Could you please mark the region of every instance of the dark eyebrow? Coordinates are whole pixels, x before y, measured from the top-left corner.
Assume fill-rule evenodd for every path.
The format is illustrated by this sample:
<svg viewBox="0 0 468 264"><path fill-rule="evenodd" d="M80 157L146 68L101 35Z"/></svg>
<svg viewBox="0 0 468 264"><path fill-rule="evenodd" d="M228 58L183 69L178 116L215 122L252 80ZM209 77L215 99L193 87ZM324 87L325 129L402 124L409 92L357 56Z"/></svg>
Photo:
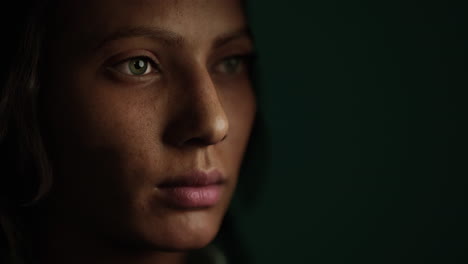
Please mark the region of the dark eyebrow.
<svg viewBox="0 0 468 264"><path fill-rule="evenodd" d="M184 41L184 37L172 31L156 27L134 27L130 28L119 30L111 34L98 43L96 50L101 48L107 44L107 43L121 39L133 37L145 37L157 40L162 42L169 46L180 46ZM245 37L250 38L251 35L250 32L247 28L242 28L242 29L227 33L216 37L213 43L213 48L220 47L233 40Z"/></svg>
<svg viewBox="0 0 468 264"><path fill-rule="evenodd" d="M243 28L239 30L238 30L225 34L223 34L214 39L213 46L213 48L217 48L226 44L234 40L242 38L246 38L251 39L251 34L248 28Z"/></svg>
<svg viewBox="0 0 468 264"><path fill-rule="evenodd" d="M121 39L133 37L145 37L161 41L168 45L173 46L180 46L183 41L183 37L174 32L163 29L156 27L134 27L131 28L119 30L113 33L106 37L97 45L96 49L99 49L106 45L107 43Z"/></svg>

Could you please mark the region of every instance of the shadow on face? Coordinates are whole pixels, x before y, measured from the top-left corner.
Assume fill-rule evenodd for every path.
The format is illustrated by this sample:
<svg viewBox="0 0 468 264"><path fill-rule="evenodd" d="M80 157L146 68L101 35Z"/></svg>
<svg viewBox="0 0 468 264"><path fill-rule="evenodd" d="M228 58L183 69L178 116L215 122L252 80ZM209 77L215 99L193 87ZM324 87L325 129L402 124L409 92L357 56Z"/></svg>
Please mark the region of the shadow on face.
<svg viewBox="0 0 468 264"><path fill-rule="evenodd" d="M56 20L62 22L52 27L47 35L42 108L45 124L47 147L51 155L54 171L54 184L51 194L46 202L47 212L45 216L56 236L74 237L70 233L80 234L80 238L133 244L156 249L181 250L203 247L214 238L231 199L255 115L255 100L249 77L249 60L253 48L240 1L230 0L131 1L127 0L72 1L63 1L57 9Z"/></svg>

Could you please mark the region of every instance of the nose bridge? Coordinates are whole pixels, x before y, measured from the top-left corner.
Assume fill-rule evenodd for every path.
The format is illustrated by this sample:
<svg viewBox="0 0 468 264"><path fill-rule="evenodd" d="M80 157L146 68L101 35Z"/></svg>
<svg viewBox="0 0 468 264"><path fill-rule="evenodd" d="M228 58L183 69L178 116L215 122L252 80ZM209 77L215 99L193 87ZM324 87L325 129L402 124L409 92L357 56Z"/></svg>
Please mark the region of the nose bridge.
<svg viewBox="0 0 468 264"><path fill-rule="evenodd" d="M189 144L195 144L210 145L215 144L223 140L227 135L229 127L228 119L219 96L217 88L210 75L206 67L198 66L193 66L183 79L181 87L185 99L182 103L182 110L171 127L169 132L172 136L172 141L178 145Z"/></svg>
<svg viewBox="0 0 468 264"><path fill-rule="evenodd" d="M208 135L220 140L225 137L228 127L228 120L221 101L219 95L218 91L209 73L206 69L200 69L195 75L193 86L187 89L193 89L193 111L197 113L195 120L198 120L198 125L202 132Z"/></svg>

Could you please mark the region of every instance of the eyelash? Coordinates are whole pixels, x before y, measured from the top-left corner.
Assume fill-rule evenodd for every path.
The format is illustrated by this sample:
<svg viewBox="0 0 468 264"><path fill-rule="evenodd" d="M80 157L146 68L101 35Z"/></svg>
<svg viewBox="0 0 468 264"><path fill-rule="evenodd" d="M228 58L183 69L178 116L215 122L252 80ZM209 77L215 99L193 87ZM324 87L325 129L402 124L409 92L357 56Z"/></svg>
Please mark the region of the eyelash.
<svg viewBox="0 0 468 264"><path fill-rule="evenodd" d="M224 63L228 62L233 59L238 60L238 65L237 63L236 67L245 67L245 70L248 71L254 58L254 54L250 53L246 54L243 54L233 55L225 57L222 59L217 63L216 63L214 68L221 67ZM228 73L218 72L215 70L216 73L225 74L237 74L239 70L237 68L237 71L233 73Z"/></svg>
<svg viewBox="0 0 468 264"><path fill-rule="evenodd" d="M153 58L145 55L141 55L139 56L135 56L124 59L110 67L114 70L131 78L141 78L151 74L152 73L161 73L160 64L156 62ZM246 54L238 54L225 57L220 60L214 65L213 70L215 74L222 74L231 75L239 73L238 67L244 67L246 68L239 71L248 71L255 56L253 53L248 53ZM130 65L128 64L133 60L141 60L145 61L148 68L143 74L132 74L129 69ZM224 63L228 62L233 59L239 60L237 65L234 66L238 68L233 72L228 72L218 69L219 68L226 65ZM118 67L123 67L123 70L119 70ZM148 69L150 72L146 72Z"/></svg>
<svg viewBox="0 0 468 264"><path fill-rule="evenodd" d="M160 68L159 63L158 63L152 58L148 56L143 55L139 56L136 56L130 57L119 62L110 67L117 71L128 76L135 77L142 77L150 74L156 72L156 73L160 72ZM132 74L130 69L128 68L132 65L129 65L133 59L134 61L138 60L143 60L146 64L145 68L147 68L144 74ZM123 70L118 70L119 67L123 67ZM147 73L148 69L150 72ZM128 71L130 72L125 72Z"/></svg>

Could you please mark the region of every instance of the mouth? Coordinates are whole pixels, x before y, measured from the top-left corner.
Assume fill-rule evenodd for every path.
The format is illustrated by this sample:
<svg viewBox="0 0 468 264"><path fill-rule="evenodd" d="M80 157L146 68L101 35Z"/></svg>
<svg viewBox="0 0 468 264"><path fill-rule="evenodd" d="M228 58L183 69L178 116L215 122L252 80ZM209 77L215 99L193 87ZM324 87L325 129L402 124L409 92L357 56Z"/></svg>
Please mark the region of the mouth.
<svg viewBox="0 0 468 264"><path fill-rule="evenodd" d="M224 176L217 170L212 170L208 172L200 171L197 170L168 180L163 182L157 186L158 190L160 191L164 200L173 207L180 209L201 209L215 206L219 202L225 181Z"/></svg>

